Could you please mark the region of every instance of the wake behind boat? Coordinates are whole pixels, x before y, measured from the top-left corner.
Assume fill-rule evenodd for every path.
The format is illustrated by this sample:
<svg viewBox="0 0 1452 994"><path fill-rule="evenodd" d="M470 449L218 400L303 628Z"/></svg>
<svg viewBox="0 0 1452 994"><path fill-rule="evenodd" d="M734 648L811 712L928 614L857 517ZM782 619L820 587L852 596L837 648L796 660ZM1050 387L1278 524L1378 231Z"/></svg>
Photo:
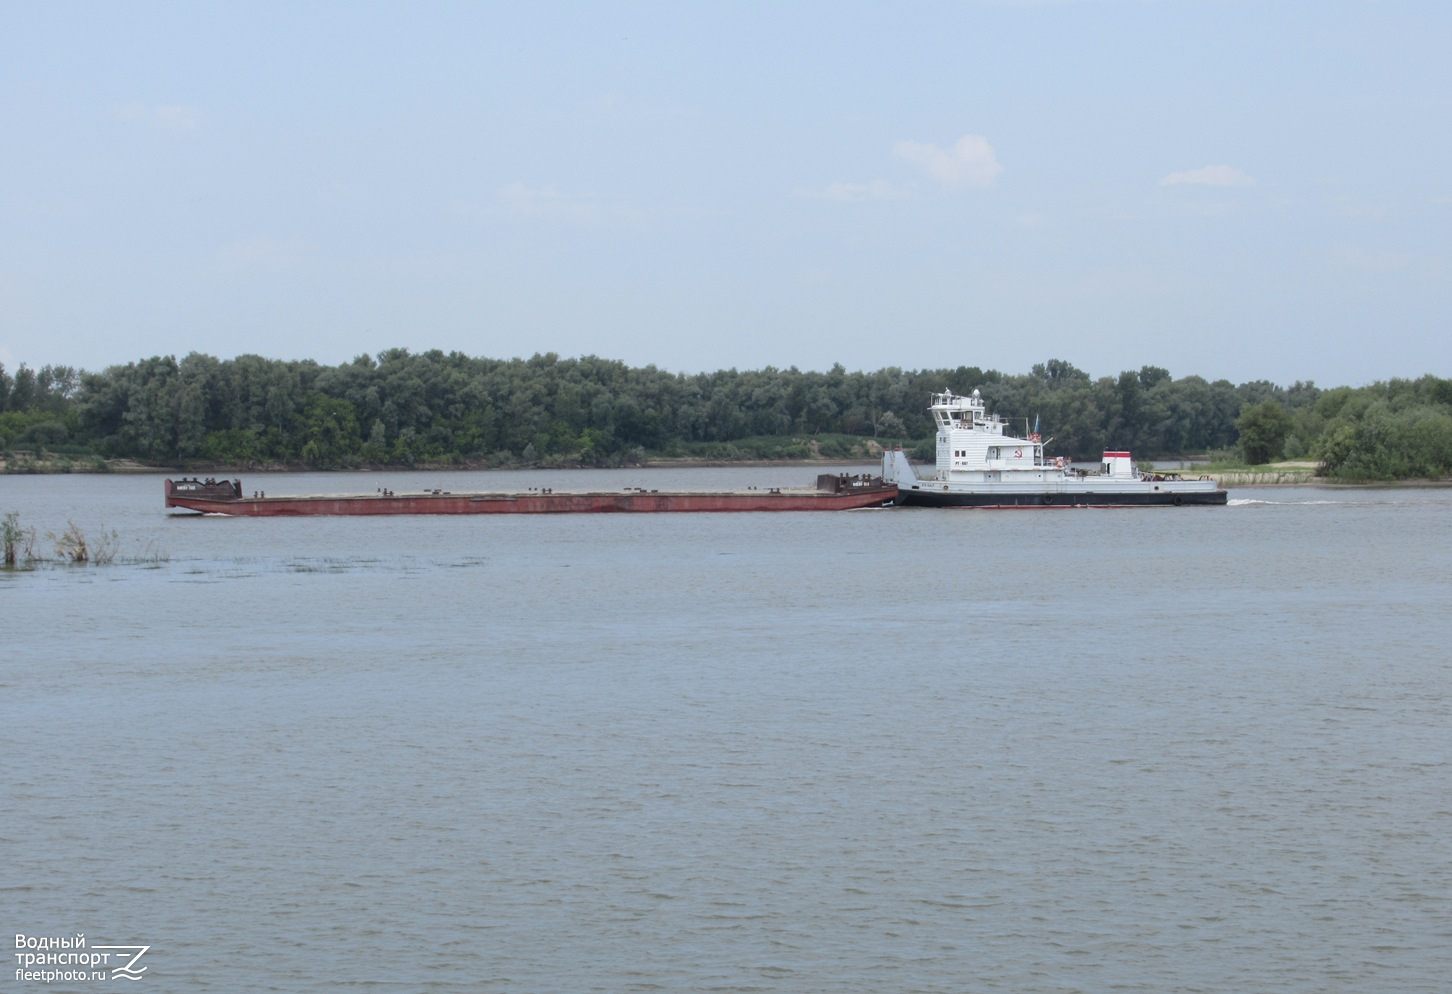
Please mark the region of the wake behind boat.
<svg viewBox="0 0 1452 994"><path fill-rule="evenodd" d="M261 491L245 494L240 480L191 479L165 480L165 506L207 513L243 516L381 515L541 513L791 511L828 511L892 505L898 489L876 477L843 474L819 474L816 487L748 489L716 491L666 491L635 488L619 491L559 491L547 488L515 492L461 493L437 490L401 494L381 489L373 494L270 496Z"/></svg>
<svg viewBox="0 0 1452 994"><path fill-rule="evenodd" d="M1019 437L1005 433L1006 421L988 413L977 389L968 397L946 391L933 395L930 408L937 426L935 472L920 478L900 448L883 451L883 480L898 487L898 504L939 507L1089 507L1225 505L1229 494L1210 478L1184 479L1178 474L1143 473L1134 468L1129 451L1105 451L1099 472L1092 473L1072 467L1062 458L1047 459L1042 441L1036 432Z"/></svg>

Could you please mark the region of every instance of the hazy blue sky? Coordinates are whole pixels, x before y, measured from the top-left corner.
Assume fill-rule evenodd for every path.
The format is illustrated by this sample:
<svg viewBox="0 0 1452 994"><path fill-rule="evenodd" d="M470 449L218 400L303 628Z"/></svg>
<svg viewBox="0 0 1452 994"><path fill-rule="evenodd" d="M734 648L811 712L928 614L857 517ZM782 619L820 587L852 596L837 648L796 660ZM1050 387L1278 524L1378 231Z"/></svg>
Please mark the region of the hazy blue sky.
<svg viewBox="0 0 1452 994"><path fill-rule="evenodd" d="M1339 385L1452 370L1452 3L1355 0L799 3L87 2L0 0L0 362L101 367L157 354L261 355L336 363L396 345L496 357L593 354L670 369L985 366L1018 373L1047 358L1066 359L1096 376L1153 363L1183 375Z"/></svg>

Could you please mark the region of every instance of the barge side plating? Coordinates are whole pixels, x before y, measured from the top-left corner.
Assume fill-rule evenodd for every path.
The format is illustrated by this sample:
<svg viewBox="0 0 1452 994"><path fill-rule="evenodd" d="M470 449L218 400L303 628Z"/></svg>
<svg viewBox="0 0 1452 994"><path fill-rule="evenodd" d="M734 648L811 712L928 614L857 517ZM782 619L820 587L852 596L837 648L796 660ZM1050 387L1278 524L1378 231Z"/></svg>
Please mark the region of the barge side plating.
<svg viewBox="0 0 1452 994"><path fill-rule="evenodd" d="M546 488L521 492L457 493L439 490L399 494L384 489L374 494L267 496L261 491L247 497L239 480L165 480L165 506L207 513L241 516L388 515L445 514L798 511L830 511L893 505L898 489L875 476L822 473L815 488L779 488L714 491L665 491L637 488L620 491L558 491Z"/></svg>

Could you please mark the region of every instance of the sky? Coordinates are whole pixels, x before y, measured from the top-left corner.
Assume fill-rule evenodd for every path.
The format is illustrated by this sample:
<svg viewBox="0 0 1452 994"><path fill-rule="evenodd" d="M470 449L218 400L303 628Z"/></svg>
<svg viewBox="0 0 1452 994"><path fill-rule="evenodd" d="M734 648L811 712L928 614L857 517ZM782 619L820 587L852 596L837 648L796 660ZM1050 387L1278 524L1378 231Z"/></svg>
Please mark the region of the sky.
<svg viewBox="0 0 1452 994"><path fill-rule="evenodd" d="M0 363L101 368L157 355L263 356L335 364L395 347L499 358L592 355L679 372L795 366L805 370L979 366L1014 373L1060 358L1097 377L1151 364L1181 376L1337 386L1452 372L1452 9L1445 0L958 0L954 2L365 2L0 1Z"/></svg>

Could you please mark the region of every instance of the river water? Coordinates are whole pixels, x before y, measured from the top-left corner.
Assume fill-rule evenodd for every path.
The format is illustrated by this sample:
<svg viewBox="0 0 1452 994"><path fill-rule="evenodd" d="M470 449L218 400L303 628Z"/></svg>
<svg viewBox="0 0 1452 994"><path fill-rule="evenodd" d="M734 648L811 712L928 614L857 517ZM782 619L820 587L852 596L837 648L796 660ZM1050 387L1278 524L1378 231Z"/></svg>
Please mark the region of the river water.
<svg viewBox="0 0 1452 994"><path fill-rule="evenodd" d="M239 520L165 513L160 476L0 477L0 512L19 511L22 527L118 534L117 561L0 575L0 921L9 953L17 935L148 946L137 991L1244 992L1443 991L1452 970L1452 489L1235 490L1228 508L1024 511L886 509L843 513ZM255 476L242 483L271 492L806 484L815 469L765 469ZM15 979L9 966L5 987L85 990L93 983Z"/></svg>

